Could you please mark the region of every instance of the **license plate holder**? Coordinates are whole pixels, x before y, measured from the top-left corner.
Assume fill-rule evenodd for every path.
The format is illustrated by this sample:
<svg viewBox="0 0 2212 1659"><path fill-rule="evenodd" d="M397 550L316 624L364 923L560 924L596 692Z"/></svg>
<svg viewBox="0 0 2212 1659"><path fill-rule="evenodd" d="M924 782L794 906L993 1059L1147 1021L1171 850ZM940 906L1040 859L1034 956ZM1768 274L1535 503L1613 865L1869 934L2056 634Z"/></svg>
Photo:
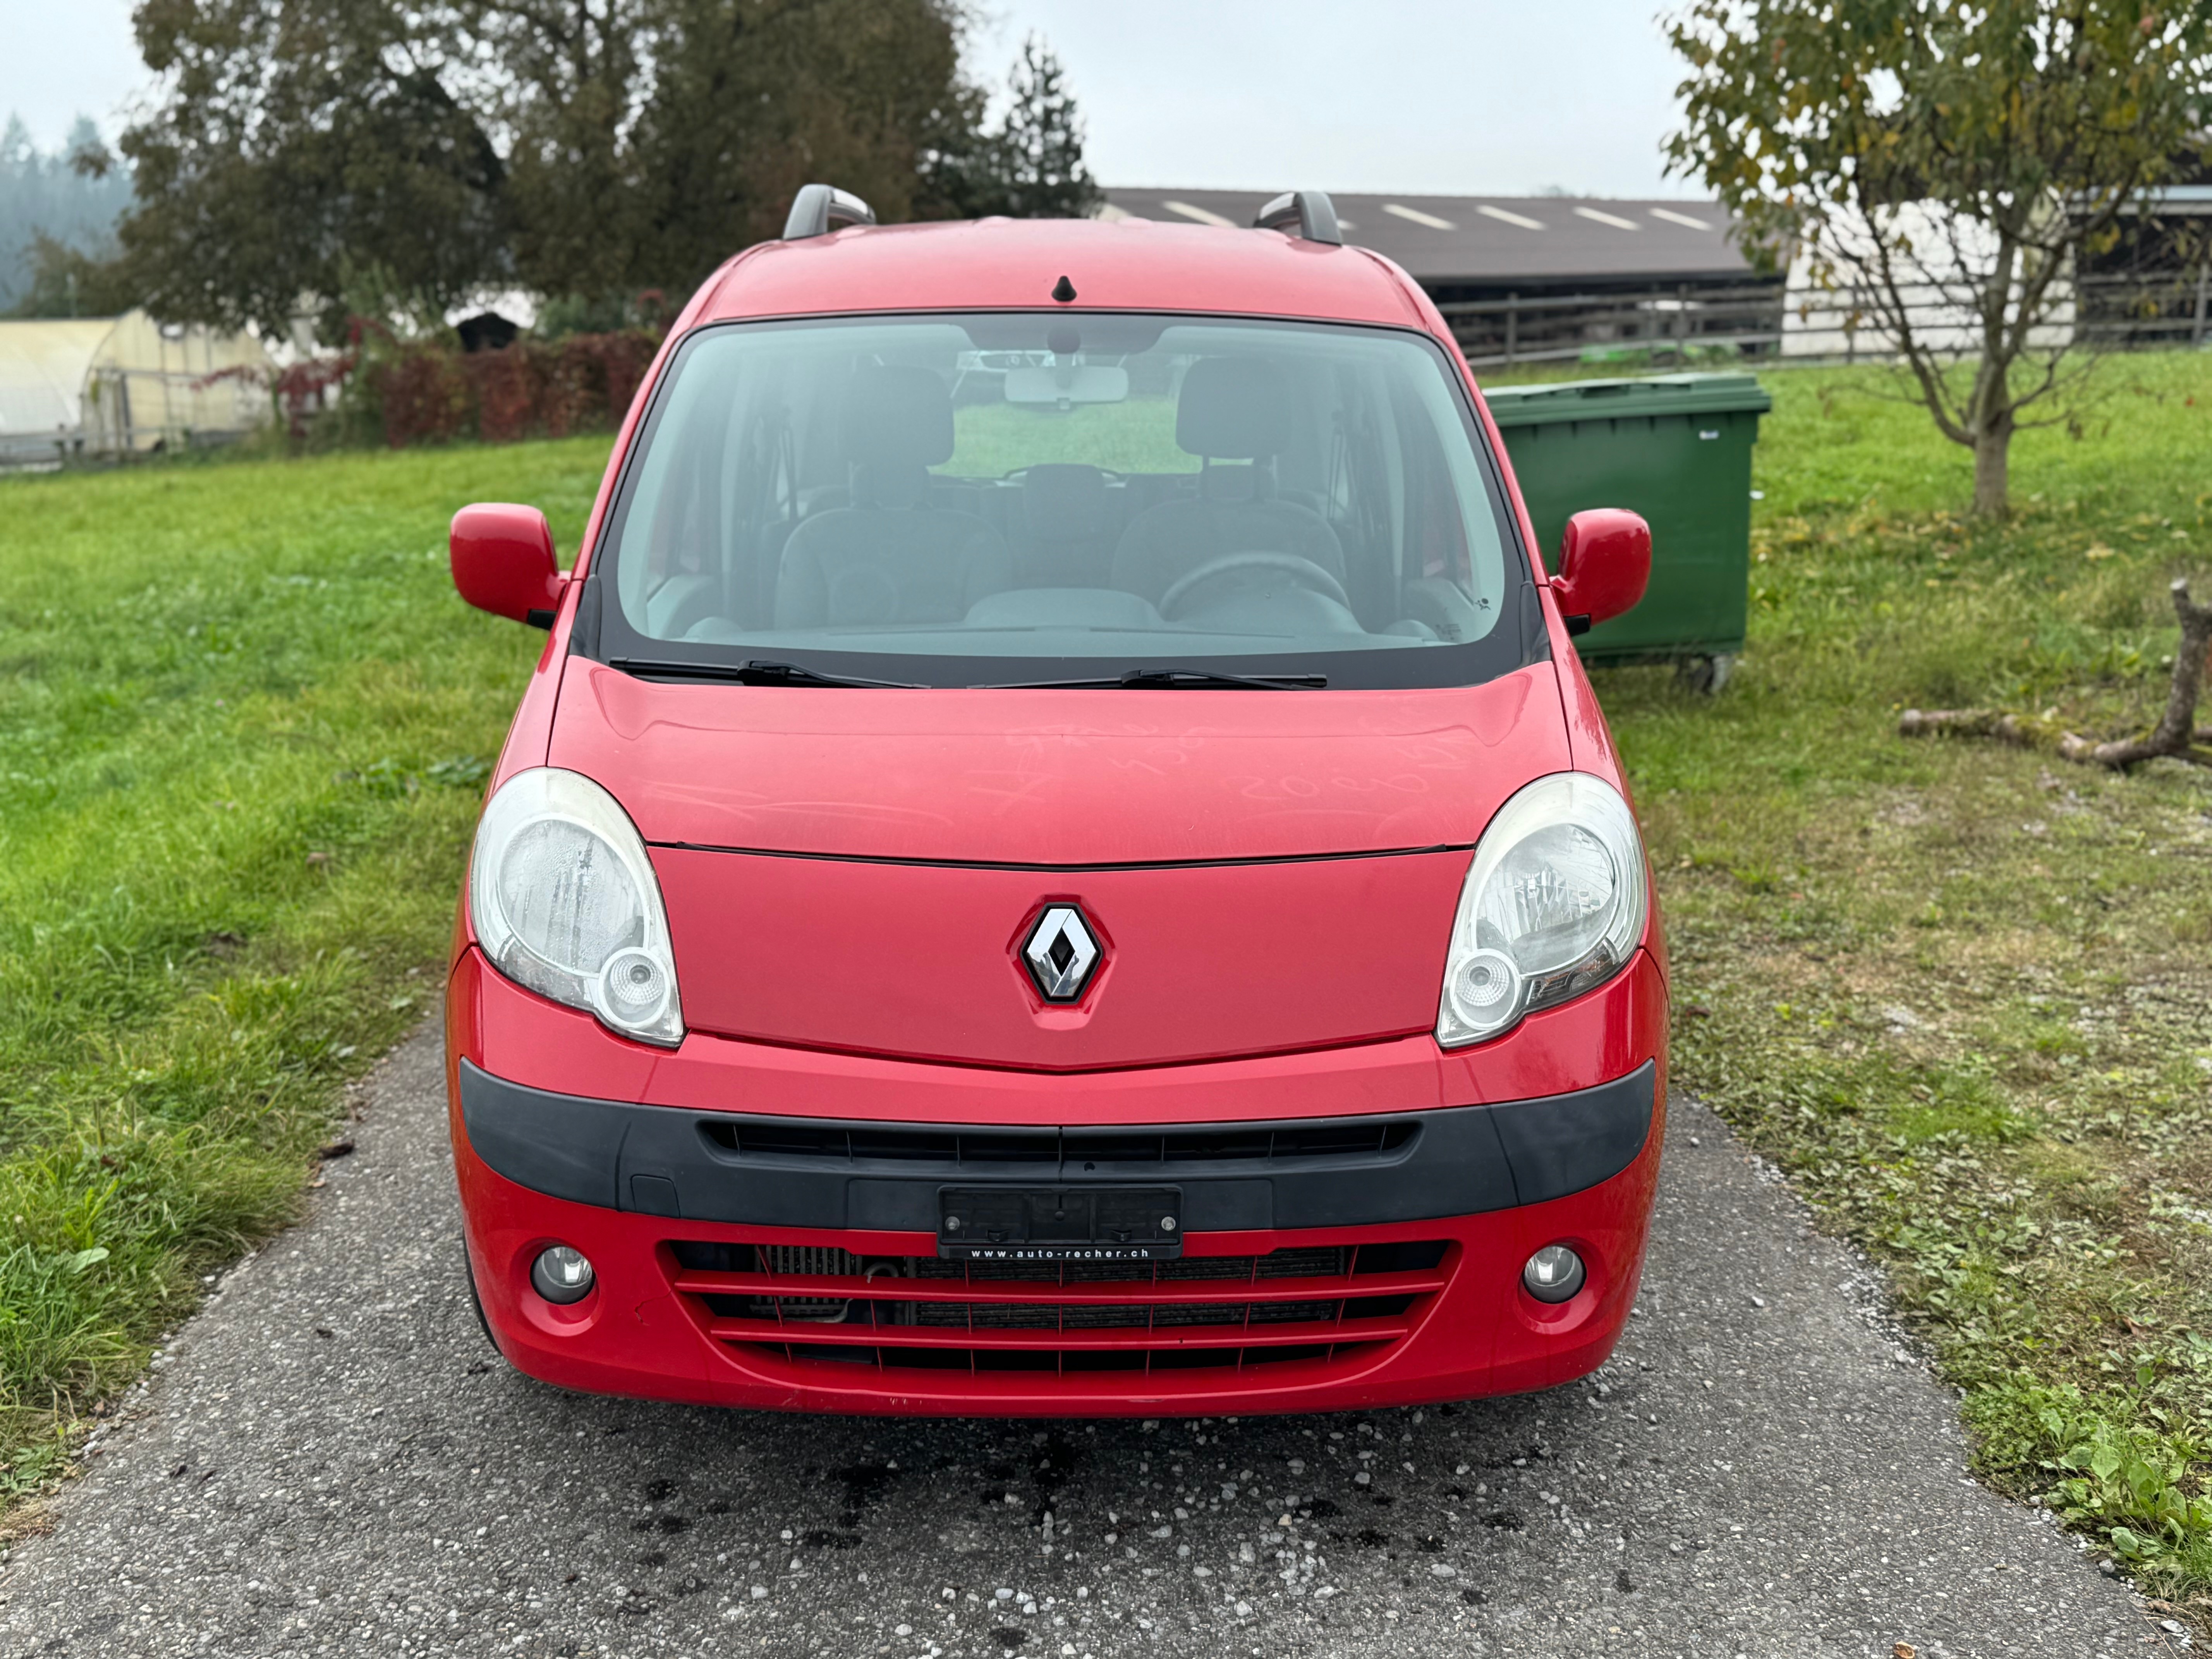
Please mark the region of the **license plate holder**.
<svg viewBox="0 0 2212 1659"><path fill-rule="evenodd" d="M970 1260L1139 1261L1179 1259L1182 1252L1181 1192L1178 1188L1088 1185L1042 1188L1004 1186L940 1188L938 1255L942 1258Z"/></svg>

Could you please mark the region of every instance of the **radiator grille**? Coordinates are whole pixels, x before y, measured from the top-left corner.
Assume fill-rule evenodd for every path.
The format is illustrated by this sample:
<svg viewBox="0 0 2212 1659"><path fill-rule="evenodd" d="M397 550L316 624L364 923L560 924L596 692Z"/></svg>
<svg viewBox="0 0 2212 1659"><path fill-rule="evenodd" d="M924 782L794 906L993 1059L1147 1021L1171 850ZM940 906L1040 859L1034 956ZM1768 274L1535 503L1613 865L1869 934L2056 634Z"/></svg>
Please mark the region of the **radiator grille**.
<svg viewBox="0 0 2212 1659"><path fill-rule="evenodd" d="M961 1261L929 1256L863 1256L838 1247L672 1240L662 1258L673 1287L707 1332L734 1350L796 1364L964 1371L1146 1372L1327 1362L1374 1355L1402 1338L1450 1273L1451 1247L1440 1240L1290 1248L1257 1255L1195 1256L1152 1263Z"/></svg>

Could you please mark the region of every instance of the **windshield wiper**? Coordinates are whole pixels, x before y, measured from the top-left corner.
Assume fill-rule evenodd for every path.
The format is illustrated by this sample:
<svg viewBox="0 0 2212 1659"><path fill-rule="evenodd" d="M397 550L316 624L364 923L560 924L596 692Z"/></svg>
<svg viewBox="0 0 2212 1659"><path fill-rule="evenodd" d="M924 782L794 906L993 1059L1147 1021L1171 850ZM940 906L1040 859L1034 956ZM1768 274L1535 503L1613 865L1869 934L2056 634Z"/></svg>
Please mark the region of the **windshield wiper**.
<svg viewBox="0 0 2212 1659"><path fill-rule="evenodd" d="M1250 676L1206 670L1176 668L1136 668L1110 678L1029 683L983 689L1210 689L1281 690L1319 690L1328 685L1325 674Z"/></svg>
<svg viewBox="0 0 2212 1659"><path fill-rule="evenodd" d="M927 689L918 684L833 675L790 663L751 659L737 664L674 662L616 657L608 660L610 666L640 678L719 681L744 684L893 689Z"/></svg>

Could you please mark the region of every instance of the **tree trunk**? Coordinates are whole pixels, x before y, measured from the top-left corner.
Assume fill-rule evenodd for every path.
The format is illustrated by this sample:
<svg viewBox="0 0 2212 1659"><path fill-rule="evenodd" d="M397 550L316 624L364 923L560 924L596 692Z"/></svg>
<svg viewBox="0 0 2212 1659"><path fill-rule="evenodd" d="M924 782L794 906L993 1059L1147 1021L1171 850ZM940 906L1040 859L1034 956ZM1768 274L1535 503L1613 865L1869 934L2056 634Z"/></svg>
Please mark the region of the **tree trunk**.
<svg viewBox="0 0 2212 1659"><path fill-rule="evenodd" d="M2008 447L2013 434L2009 423L2003 423L1977 432L1974 440L1974 514L1985 518L2003 518L2008 511Z"/></svg>

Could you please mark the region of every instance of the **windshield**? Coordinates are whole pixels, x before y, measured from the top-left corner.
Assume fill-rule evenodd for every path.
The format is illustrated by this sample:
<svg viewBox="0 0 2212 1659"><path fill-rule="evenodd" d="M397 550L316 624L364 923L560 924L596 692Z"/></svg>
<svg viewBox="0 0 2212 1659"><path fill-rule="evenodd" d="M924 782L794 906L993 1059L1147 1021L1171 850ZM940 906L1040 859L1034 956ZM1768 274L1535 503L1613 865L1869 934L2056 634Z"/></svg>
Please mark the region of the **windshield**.
<svg viewBox="0 0 2212 1659"><path fill-rule="evenodd" d="M1404 331L1108 313L1009 313L714 326L684 342L643 428L599 559L596 656L644 672L676 664L739 673L763 663L792 684L841 677L933 685L1264 680L1337 686L1468 684L1521 665L1523 566L1472 417L1443 355L1427 337Z"/></svg>

